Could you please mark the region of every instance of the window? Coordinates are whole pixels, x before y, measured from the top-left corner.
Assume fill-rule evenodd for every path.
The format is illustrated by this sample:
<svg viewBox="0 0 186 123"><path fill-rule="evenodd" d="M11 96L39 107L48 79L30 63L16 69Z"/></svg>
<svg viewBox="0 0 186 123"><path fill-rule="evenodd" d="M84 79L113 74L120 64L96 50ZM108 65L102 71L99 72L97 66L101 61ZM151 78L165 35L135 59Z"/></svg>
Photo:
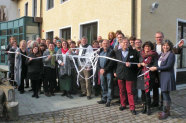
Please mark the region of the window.
<svg viewBox="0 0 186 123"><path fill-rule="evenodd" d="M54 0L47 0L47 10L48 10L54 7Z"/></svg>
<svg viewBox="0 0 186 123"><path fill-rule="evenodd" d="M28 16L28 1L25 5L25 16Z"/></svg>
<svg viewBox="0 0 186 123"><path fill-rule="evenodd" d="M53 33L55 32L51 31L50 32L46 32L46 39L50 39L50 41L53 41Z"/></svg>
<svg viewBox="0 0 186 123"><path fill-rule="evenodd" d="M61 3L63 3L69 0L61 0Z"/></svg>
<svg viewBox="0 0 186 123"><path fill-rule="evenodd" d="M177 66L178 64L177 68L186 68L186 53L185 55L186 49L186 44L184 43L183 49L181 55L178 55ZM186 39L186 23L180 22L178 24L178 40L185 39Z"/></svg>
<svg viewBox="0 0 186 123"><path fill-rule="evenodd" d="M32 12L33 17L36 17L37 15L37 0L33 0L33 6L32 10L33 8L33 14Z"/></svg>
<svg viewBox="0 0 186 123"><path fill-rule="evenodd" d="M71 39L71 28L63 28L65 29L61 29L60 32L61 37L66 40L69 39Z"/></svg>
<svg viewBox="0 0 186 123"><path fill-rule="evenodd" d="M81 37L84 36L86 36L88 40L88 43L91 44L93 40L96 40L97 38L97 22L93 23L87 24L81 26L81 33L82 31Z"/></svg>

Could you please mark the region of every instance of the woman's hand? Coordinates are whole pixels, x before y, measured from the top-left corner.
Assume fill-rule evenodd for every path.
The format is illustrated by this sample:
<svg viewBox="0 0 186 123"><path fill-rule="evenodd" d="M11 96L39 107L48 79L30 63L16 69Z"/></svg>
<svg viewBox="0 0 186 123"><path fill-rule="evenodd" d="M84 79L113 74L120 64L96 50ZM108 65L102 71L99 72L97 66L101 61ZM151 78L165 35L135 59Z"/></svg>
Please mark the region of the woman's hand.
<svg viewBox="0 0 186 123"><path fill-rule="evenodd" d="M63 66L64 66L64 65L63 61L60 65Z"/></svg>
<svg viewBox="0 0 186 123"><path fill-rule="evenodd" d="M116 73L114 73L114 77L117 77Z"/></svg>
<svg viewBox="0 0 186 123"><path fill-rule="evenodd" d="M140 68L141 67L141 63L139 63L136 65Z"/></svg>
<svg viewBox="0 0 186 123"><path fill-rule="evenodd" d="M150 67L149 70L152 71L156 71L157 69L157 67Z"/></svg>
<svg viewBox="0 0 186 123"><path fill-rule="evenodd" d="M184 40L181 40L179 44L177 45L180 47L182 47L184 44Z"/></svg>
<svg viewBox="0 0 186 123"><path fill-rule="evenodd" d="M30 58L29 57L29 61L32 61L34 59Z"/></svg>
<svg viewBox="0 0 186 123"><path fill-rule="evenodd" d="M140 64L144 67L148 65L144 63L143 63Z"/></svg>
<svg viewBox="0 0 186 123"><path fill-rule="evenodd" d="M50 55L49 54L48 59L51 59L52 57L52 55Z"/></svg>

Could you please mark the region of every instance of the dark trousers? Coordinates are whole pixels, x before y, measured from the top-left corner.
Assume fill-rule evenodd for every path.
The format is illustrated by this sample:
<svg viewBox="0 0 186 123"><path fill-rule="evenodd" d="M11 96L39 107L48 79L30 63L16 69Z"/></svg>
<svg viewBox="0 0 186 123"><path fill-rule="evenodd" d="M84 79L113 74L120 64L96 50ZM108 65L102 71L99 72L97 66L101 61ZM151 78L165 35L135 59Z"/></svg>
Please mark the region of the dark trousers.
<svg viewBox="0 0 186 123"><path fill-rule="evenodd" d="M49 67L44 67L45 80L44 81L44 90L47 94L48 92L53 93L54 91L54 84L56 80L56 71L54 67L54 69Z"/></svg>
<svg viewBox="0 0 186 123"><path fill-rule="evenodd" d="M163 97L163 101L167 101L171 102L170 93L169 91L165 91L167 92L162 92Z"/></svg>
<svg viewBox="0 0 186 123"><path fill-rule="evenodd" d="M24 72L21 72L21 82L19 87L18 88L19 91L22 92L24 91L24 81L26 77Z"/></svg>
<svg viewBox="0 0 186 123"><path fill-rule="evenodd" d="M148 106L150 107L151 106L151 102L150 91L146 93L143 89L141 92L142 92L141 98L143 103L144 103Z"/></svg>
<svg viewBox="0 0 186 123"><path fill-rule="evenodd" d="M135 108L134 100L134 96L132 91L133 85L134 82L132 81L122 80L118 80L118 82L120 93L120 101L122 106L126 107L126 98L127 100L126 93L127 93L129 103L130 107L130 110L134 110Z"/></svg>
<svg viewBox="0 0 186 123"><path fill-rule="evenodd" d="M153 103L158 104L159 104L159 88L158 90L159 86L158 83L155 83L153 87Z"/></svg>
<svg viewBox="0 0 186 123"><path fill-rule="evenodd" d="M31 80L33 92L34 95L38 95L39 85L40 84L40 80Z"/></svg>

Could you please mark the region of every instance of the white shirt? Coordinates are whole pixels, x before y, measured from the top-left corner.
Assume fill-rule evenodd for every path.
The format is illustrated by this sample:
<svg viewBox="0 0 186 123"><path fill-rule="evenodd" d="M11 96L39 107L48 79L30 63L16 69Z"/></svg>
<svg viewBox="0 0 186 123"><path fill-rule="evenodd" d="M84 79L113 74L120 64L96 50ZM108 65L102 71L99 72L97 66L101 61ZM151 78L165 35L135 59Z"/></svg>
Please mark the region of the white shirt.
<svg viewBox="0 0 186 123"><path fill-rule="evenodd" d="M159 56L162 52L162 46L157 44L156 47L156 51L158 54Z"/></svg>

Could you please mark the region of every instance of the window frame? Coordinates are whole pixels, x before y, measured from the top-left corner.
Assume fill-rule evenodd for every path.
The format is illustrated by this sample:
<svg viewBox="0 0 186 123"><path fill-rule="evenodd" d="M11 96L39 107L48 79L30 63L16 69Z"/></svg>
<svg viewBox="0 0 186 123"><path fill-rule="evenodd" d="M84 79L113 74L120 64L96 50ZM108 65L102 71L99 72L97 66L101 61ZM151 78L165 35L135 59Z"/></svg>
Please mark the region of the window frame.
<svg viewBox="0 0 186 123"><path fill-rule="evenodd" d="M72 26L70 25L71 26L67 26L60 28L59 29L59 37L62 38L62 30L65 30L70 28L70 39L72 39Z"/></svg>
<svg viewBox="0 0 186 123"><path fill-rule="evenodd" d="M25 5L24 9L25 7L24 16L28 16L28 1L27 3L26 1Z"/></svg>
<svg viewBox="0 0 186 123"><path fill-rule="evenodd" d="M32 9L32 16L35 17L37 16L37 2L39 1L35 0L32 0L32 6L33 4ZM36 5L36 6L35 7L35 5Z"/></svg>
<svg viewBox="0 0 186 123"><path fill-rule="evenodd" d="M63 4L69 1L70 0L64 0L66 1L60 0L60 4Z"/></svg>
<svg viewBox="0 0 186 123"><path fill-rule="evenodd" d="M46 5L46 9L47 11L53 9L54 7L54 0L51 1L53 1L53 5L50 9L49 6L49 4L48 4L50 0L47 0Z"/></svg>

